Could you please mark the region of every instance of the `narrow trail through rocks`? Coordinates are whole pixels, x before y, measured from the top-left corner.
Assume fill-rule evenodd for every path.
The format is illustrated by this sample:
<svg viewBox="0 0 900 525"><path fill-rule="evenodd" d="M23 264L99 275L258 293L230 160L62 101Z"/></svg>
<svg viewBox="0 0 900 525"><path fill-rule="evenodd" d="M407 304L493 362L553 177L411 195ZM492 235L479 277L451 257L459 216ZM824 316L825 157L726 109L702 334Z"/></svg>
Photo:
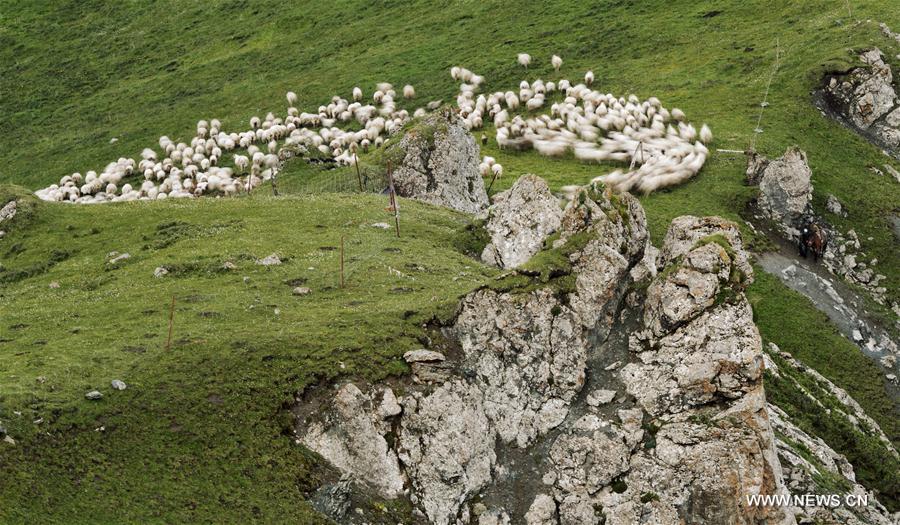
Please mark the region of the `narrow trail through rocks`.
<svg viewBox="0 0 900 525"><path fill-rule="evenodd" d="M818 310L825 313L842 334L857 345L883 372L883 380L890 397L900 407L900 387L896 378L900 373L900 358L896 343L882 321L868 311L865 299L848 285L817 263L799 257L796 246L771 232L756 225L761 231L765 231L777 247L777 251L756 254L759 267L780 279L786 286L808 298ZM887 376L894 376L893 381Z"/></svg>

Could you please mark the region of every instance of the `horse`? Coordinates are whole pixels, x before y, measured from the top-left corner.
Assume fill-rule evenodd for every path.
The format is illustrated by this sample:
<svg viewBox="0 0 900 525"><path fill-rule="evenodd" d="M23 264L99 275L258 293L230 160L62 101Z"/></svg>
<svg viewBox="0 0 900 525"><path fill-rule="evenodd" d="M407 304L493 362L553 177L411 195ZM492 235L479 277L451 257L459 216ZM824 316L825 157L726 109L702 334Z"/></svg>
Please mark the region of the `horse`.
<svg viewBox="0 0 900 525"><path fill-rule="evenodd" d="M812 223L803 227L800 238L799 245L799 252L801 257L806 258L808 254L812 254L814 262L823 256L827 247L827 240L824 229L816 223Z"/></svg>

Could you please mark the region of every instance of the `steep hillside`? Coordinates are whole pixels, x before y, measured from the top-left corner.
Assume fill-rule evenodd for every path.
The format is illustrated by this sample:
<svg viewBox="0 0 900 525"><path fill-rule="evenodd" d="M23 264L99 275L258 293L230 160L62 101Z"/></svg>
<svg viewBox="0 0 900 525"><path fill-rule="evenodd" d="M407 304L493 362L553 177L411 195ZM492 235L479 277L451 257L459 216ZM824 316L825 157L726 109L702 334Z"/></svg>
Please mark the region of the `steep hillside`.
<svg viewBox="0 0 900 525"><path fill-rule="evenodd" d="M343 378L368 383L409 373L402 353L431 343L428 321L450 317L460 298L500 274L473 258L485 243L472 217L404 199L401 205L402 236L397 239L384 195L357 192L356 171L293 160L285 165L276 199L267 185L251 197L87 206L38 203L29 193L75 171L97 170L120 157L136 157L162 135L187 141L198 119L220 118L225 127L246 129L251 116L285 112L284 92L296 91L300 109L310 111L359 84L369 96L377 81L416 85L417 99L397 101L410 111L436 99L451 104L459 86L447 73L452 65L464 65L486 76L485 91L513 89L522 78L580 79L588 68L596 74L595 88L621 95L655 96L713 128L712 154L698 177L680 187L640 197L652 241L659 246L673 217L718 215L736 221L750 249L765 249L771 242L741 219L756 190L743 184L748 146L775 158L793 143L806 150L813 173L814 207L823 211L828 194L836 195L851 213L829 217L841 231L855 229L868 258L878 258L889 303L900 301L900 252L889 222L897 219L900 185L869 168L898 163L815 108L812 95L825 74L851 68L856 51L877 46L900 72L900 43L881 34L879 21L900 29L900 17L891 2L796 2L772 8L770 2L558 2L527 7L485 2L442 5L432 2L265 4L247 1L124 3L59 1L51 4L0 0L0 207L16 198L20 209L0 240L0 425L16 445L0 444L0 502L0 521L12 523L207 522L239 521L316 523L325 520L304 501L323 482L338 475L289 437L294 422L288 411L299 392ZM893 443L900 444L900 404L892 400L876 366L805 299L760 270L747 295L763 340L776 344L853 396ZM800 428L851 460L861 485L888 495L882 500L892 511L900 508L883 443L839 412L817 419L802 383L767 376L769 396ZM494 156L506 169L490 193L506 190L524 173L537 173L556 191L617 168L500 149L489 126L481 153ZM411 509L377 500L364 503L392 524L408 518ZM898 334L897 314L870 303L888 331ZM514 61L519 51L535 57L527 72ZM378 166L378 152L361 156L364 168ZM548 63L554 52L565 59L559 74ZM124 392L110 389L113 378L128 383ZM84 399L95 388L105 394L98 402ZM281 265L256 264L275 253Z"/></svg>

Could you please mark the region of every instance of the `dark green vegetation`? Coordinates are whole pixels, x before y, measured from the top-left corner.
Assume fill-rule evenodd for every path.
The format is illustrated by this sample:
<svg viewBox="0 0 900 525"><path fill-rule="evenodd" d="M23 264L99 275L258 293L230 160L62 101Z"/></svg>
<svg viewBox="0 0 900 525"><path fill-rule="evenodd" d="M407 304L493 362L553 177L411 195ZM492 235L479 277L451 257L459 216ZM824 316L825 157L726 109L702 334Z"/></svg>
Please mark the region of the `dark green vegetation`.
<svg viewBox="0 0 900 525"><path fill-rule="evenodd" d="M895 444L900 442L900 420L897 407L886 398L881 373L876 365L828 323L827 317L812 306L807 298L781 285L777 278L757 269L756 280L747 293L754 308L754 318L764 340L772 342L850 393ZM767 398L791 416L793 422L809 434L820 437L833 449L845 455L854 467L857 479L865 485L882 493L881 500L890 509L897 510L900 503L900 462L894 459L874 434L861 432L852 426L849 420L835 409L843 409L841 403L810 376L793 370L778 355L771 355L781 371L781 378L767 373L765 380ZM816 400L811 399L803 391L810 393Z"/></svg>
<svg viewBox="0 0 900 525"><path fill-rule="evenodd" d="M288 424L280 407L299 389L341 374L373 379L407 370L396 358L418 343L422 320L449 312L459 295L489 280L489 272L460 252L478 253L483 242L465 219L450 212L403 203L404 238L365 225L389 221L382 198L341 194L276 200L259 195L249 199L116 205L82 208L43 205L21 211L0 247L0 418L19 444L0 449L0 521L6 523L313 522L302 496L323 472L282 433ZM890 1L853 2L851 17L844 2L723 2L556 2L524 8L478 1L445 6L432 2L266 4L258 2L0 2L0 181L36 188L155 146L160 134L186 141L198 119L220 118L227 130L247 128L250 116L284 112L286 90L298 92L300 110L310 110L359 84L369 96L377 81L416 85L417 103L398 102L409 109L437 98L449 103L457 88L447 70L461 64L487 77L486 90L512 89L525 75L514 54L527 51L535 57L527 76L555 80L548 57L557 52L566 60L561 73L575 80L591 67L600 90L659 97L665 105L681 107L695 123L709 122L717 138L702 174L684 186L642 198L657 245L674 216L718 214L736 220L754 190L742 184L745 158L716 150L749 147L778 45L783 61L772 83L756 149L775 157L795 143L808 152L819 210L832 192L851 210L848 218L828 217L842 228L856 228L866 253L876 257L894 299L900 286L900 261L885 218L900 199L897 184L866 169L888 161L880 152L816 111L809 95L823 72L848 67L849 50L877 45L893 58L900 50L877 31L877 20L900 29L900 16ZM851 392L897 443L897 417L864 356L830 330L811 305L759 272L751 291L762 334ZM497 150L492 139L482 153L495 156L506 170L492 191L505 189L522 173L535 172L557 189L617 168ZM283 194L357 191L355 171L292 161L278 184ZM335 270L341 233L346 236L348 288L340 291ZM164 351L171 294L177 294L175 333L171 350ZM268 270L252 262L275 251L288 260ZM111 250L133 255L116 269L105 264ZM93 387L105 391L105 399L90 404L82 396ZM853 439L826 438L849 457ZM114 377L131 385L125 392L109 391ZM290 296L298 284L314 289L309 297ZM151 277L157 265L171 271L164 280ZM226 258L238 269L221 271ZM882 472L872 465L867 480Z"/></svg>

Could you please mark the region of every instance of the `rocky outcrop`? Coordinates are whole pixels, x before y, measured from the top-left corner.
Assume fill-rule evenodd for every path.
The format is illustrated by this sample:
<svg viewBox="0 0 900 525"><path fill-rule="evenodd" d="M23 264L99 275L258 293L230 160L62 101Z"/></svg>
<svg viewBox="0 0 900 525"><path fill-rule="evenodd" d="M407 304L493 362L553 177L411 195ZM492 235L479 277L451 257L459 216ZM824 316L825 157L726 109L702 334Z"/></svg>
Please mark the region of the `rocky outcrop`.
<svg viewBox="0 0 900 525"><path fill-rule="evenodd" d="M900 150L900 103L892 83L893 79L891 67L885 62L882 52L875 48L860 54L861 65L844 74L838 74L827 77L824 91L825 99L842 120L862 134L897 155Z"/></svg>
<svg viewBox="0 0 900 525"><path fill-rule="evenodd" d="M389 146L386 152L386 156L396 156L398 160L393 172L394 185L398 195L474 214L486 208L489 204L483 181L478 168L480 151L473 136L468 132L459 116L449 109L435 112L414 124L397 144Z"/></svg>
<svg viewBox="0 0 900 525"><path fill-rule="evenodd" d="M838 523L850 525L893 525L900 515L893 515L877 500L876 496L856 482L853 467L843 455L837 453L819 438L813 438L793 424L788 415L770 403L767 408L772 427L777 433L776 446L785 481L790 492L795 495L816 494L831 495L835 490L834 485L842 484L847 495L865 498L867 504L850 507L846 505L805 505L795 509L799 521L810 523ZM829 480L831 484L823 487L823 480Z"/></svg>
<svg viewBox="0 0 900 525"><path fill-rule="evenodd" d="M661 251L665 268L648 288L644 311L644 329L631 338L630 346L639 359L621 369L620 378L639 405L655 422L654 446L635 450L623 480L624 491L599 495L608 523L654 522L733 523L793 523L793 517L779 508L749 507L745 499L748 494L785 494L771 428L767 418L762 380L761 340L752 320L752 312L742 291L752 276L735 226L721 219L685 217L674 220Z"/></svg>
<svg viewBox="0 0 900 525"><path fill-rule="evenodd" d="M896 458L900 458L900 455L878 424L872 418L868 416L858 402L843 389L834 384L814 369L805 365L787 352L783 351L774 343L769 343L768 350L771 354L778 355L786 365L803 374L843 405L841 409L834 408L831 410L839 410L848 421L860 432L875 435L882 443L887 451ZM780 368L770 360L766 364L766 368L769 372L777 377L781 377ZM804 392L815 403L820 403L820 401L798 384L798 389Z"/></svg>
<svg viewBox="0 0 900 525"><path fill-rule="evenodd" d="M352 472L358 481L369 484L381 495L388 498L396 497L402 492L405 481L398 464L396 453L389 448L384 436L385 429L375 411L371 398L353 384L346 384L339 389L333 400L333 410L328 412L324 419L310 421L302 438L303 445L314 450L343 472Z"/></svg>
<svg viewBox="0 0 900 525"><path fill-rule="evenodd" d="M533 175L524 175L510 189L497 194L493 198L493 203L488 210L485 228L491 239L481 255L483 262L503 268L515 268L526 262L541 249L547 236L559 229L563 213L558 200L550 191L546 183L540 178Z"/></svg>
<svg viewBox="0 0 900 525"><path fill-rule="evenodd" d="M460 379L445 383L430 393L418 393L411 396L405 402L398 447L399 457L409 477L418 500L431 522L440 525L452 523L462 502L482 488L491 480L492 468L496 462L495 445L496 430L486 413L483 394Z"/></svg>
<svg viewBox="0 0 900 525"><path fill-rule="evenodd" d="M778 225L791 237L796 237L798 229L803 218L810 213L810 203L812 199L811 170L807 163L806 154L797 147L787 149L783 157L771 161L758 155L752 155L748 164L747 175L748 181L754 182L758 181L759 189L758 205L761 211Z"/></svg>
<svg viewBox="0 0 900 525"><path fill-rule="evenodd" d="M444 333L460 347L443 362L451 366L447 379L408 387L399 416L380 408L391 400L376 387L369 403L351 390L353 411L337 406L298 425L303 442L362 483L377 470L387 471L390 482L377 488L384 494L396 490L400 478L412 504L432 523L520 523L554 525L609 523L793 523L791 515L778 508L749 507L744 499L747 494L775 494L785 492L763 393L761 344L743 290L752 273L736 227L723 219L684 217L674 220L658 259L649 246L643 210L633 197L608 195L589 187L566 207L559 226L559 237L545 258L555 263L552 273L529 267L532 286L473 291L461 301L455 321ZM611 343L613 327L623 324L625 315L639 324L632 338L623 337L628 364L588 368ZM621 310L626 289L634 281L649 283L642 313L629 317ZM518 483L525 456L535 483L501 493L500 484ZM342 449L326 437L342 433L349 444ZM394 477L392 458L396 457L401 474ZM345 435L353 427L364 439ZM599 377L591 388L584 388L591 376ZM624 389L629 394L615 399L615 391ZM393 425L379 424L386 416Z"/></svg>

